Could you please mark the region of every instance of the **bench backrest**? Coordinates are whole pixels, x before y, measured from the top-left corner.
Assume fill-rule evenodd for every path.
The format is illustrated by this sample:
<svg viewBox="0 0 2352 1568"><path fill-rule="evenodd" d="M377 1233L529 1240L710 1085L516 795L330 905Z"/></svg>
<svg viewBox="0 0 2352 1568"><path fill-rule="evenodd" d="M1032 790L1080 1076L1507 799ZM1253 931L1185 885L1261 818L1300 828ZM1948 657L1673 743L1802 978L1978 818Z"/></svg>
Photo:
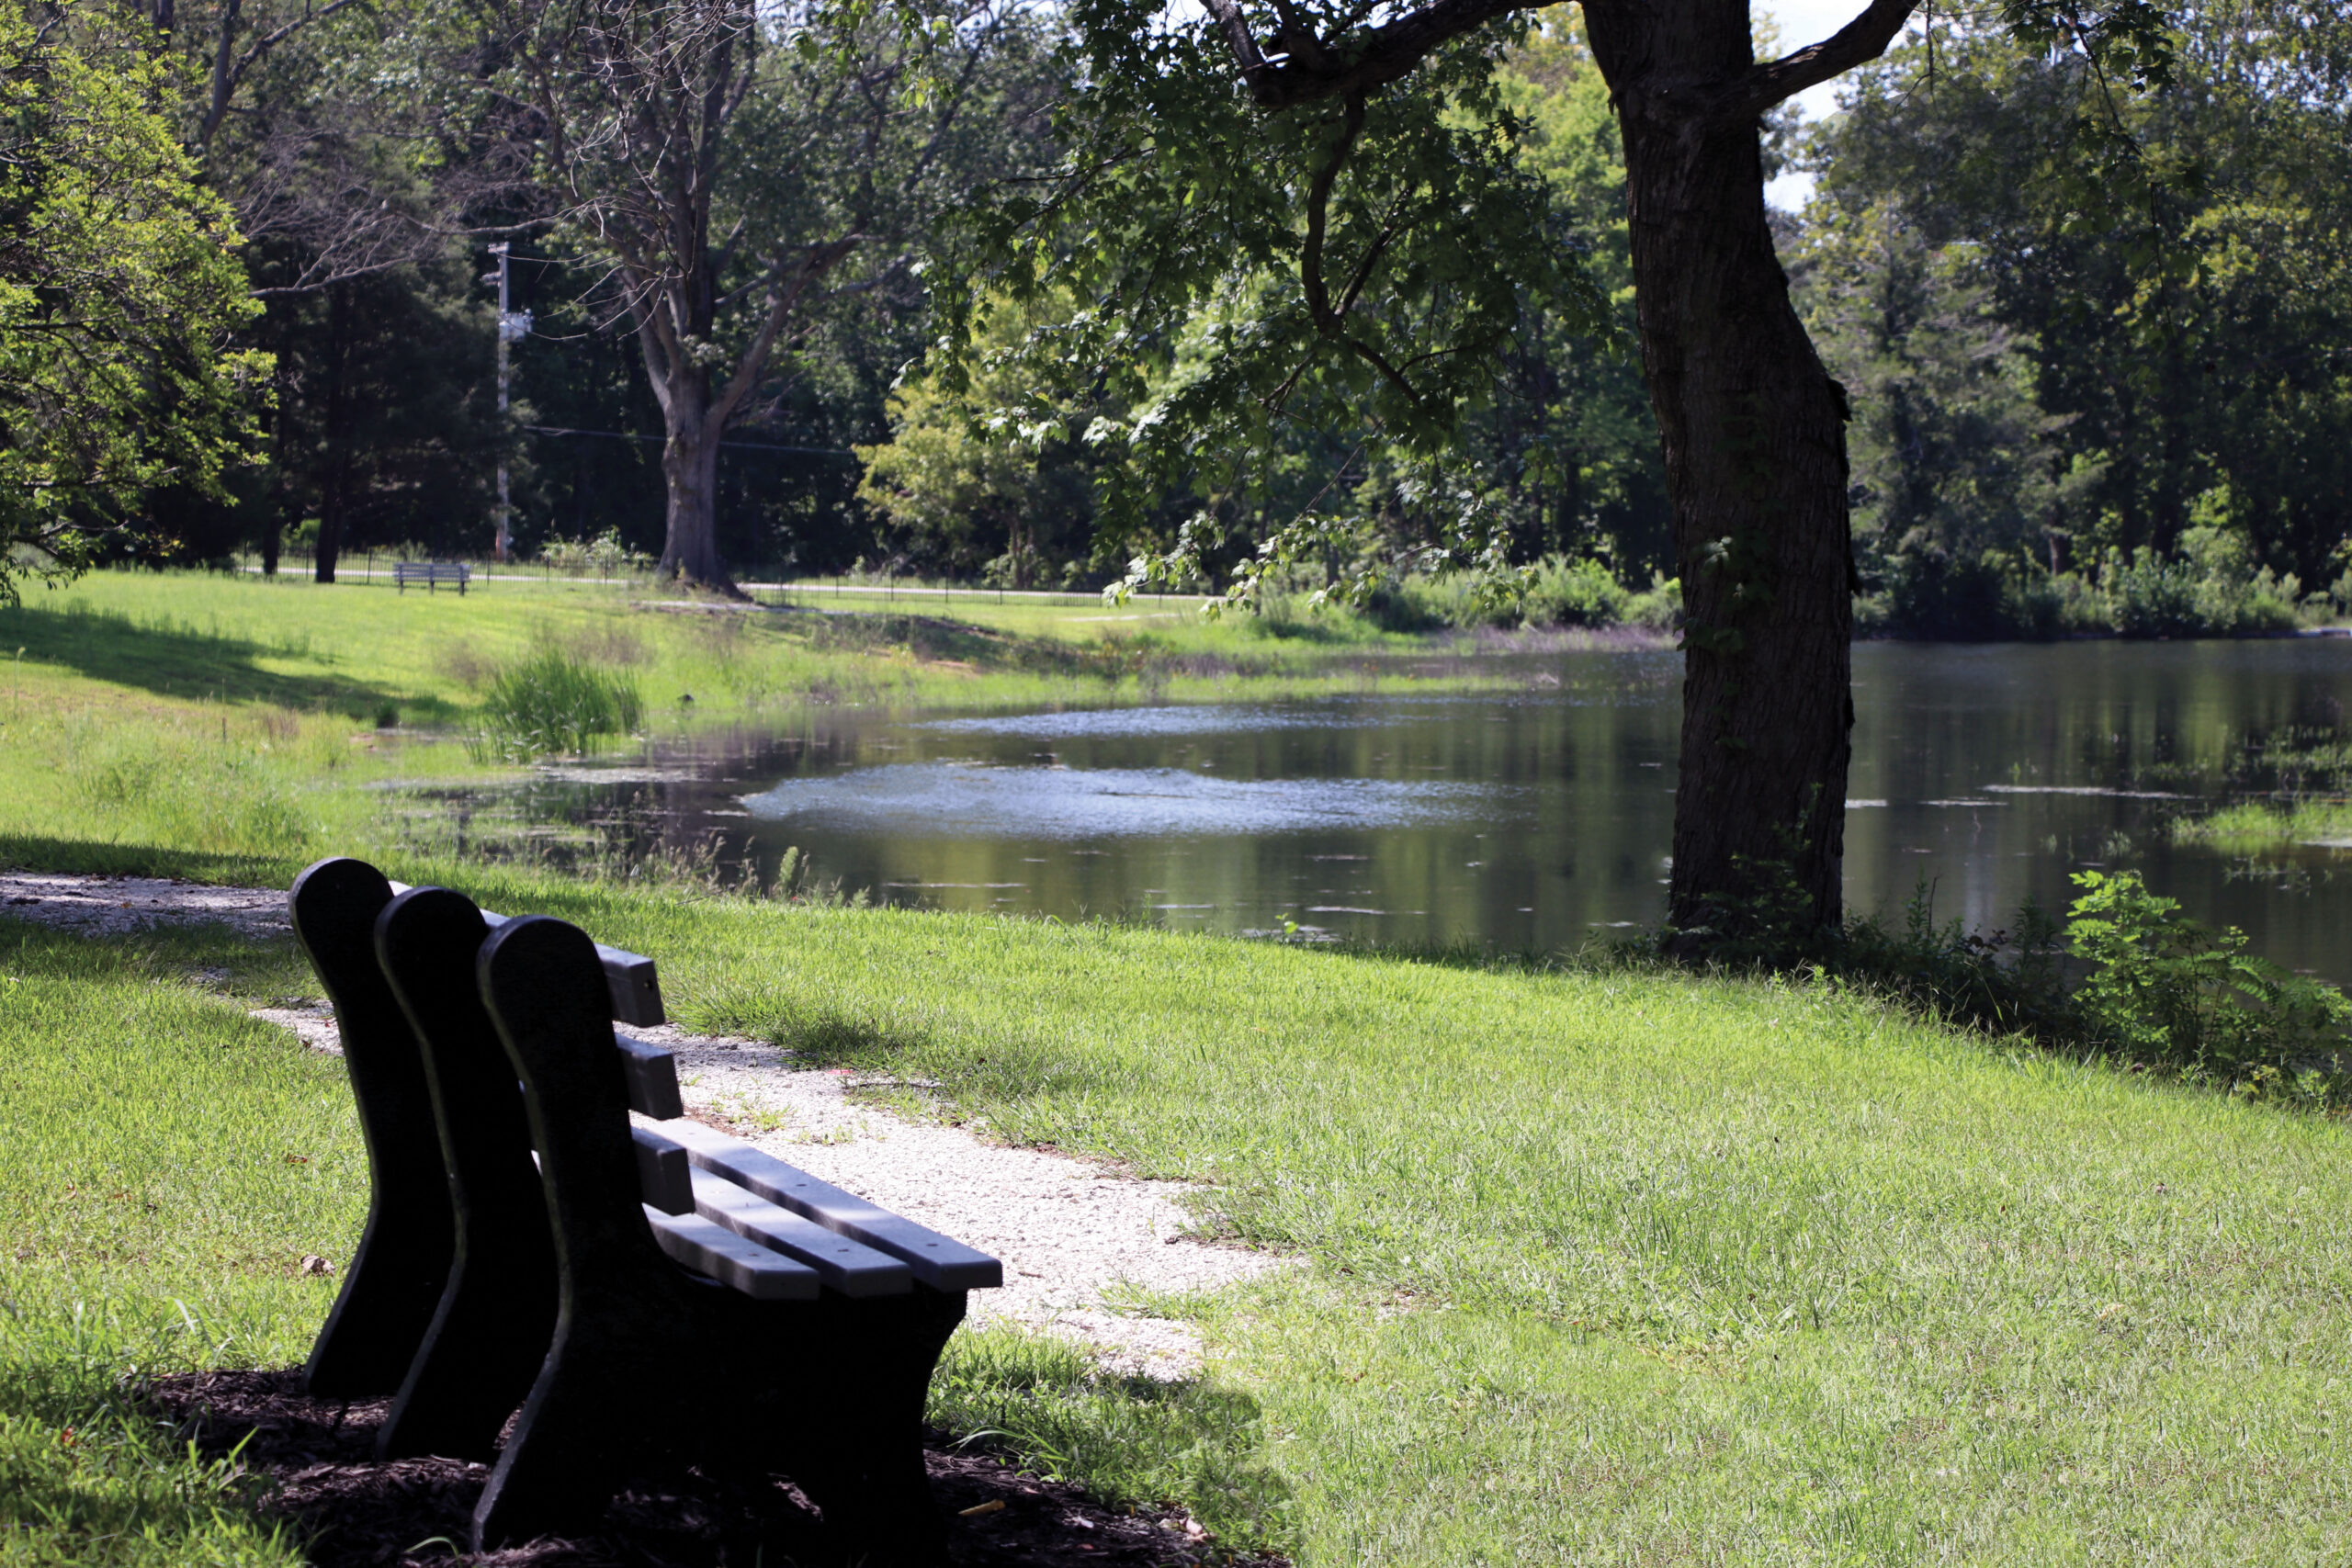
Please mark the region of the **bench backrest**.
<svg viewBox="0 0 2352 1568"><path fill-rule="evenodd" d="M369 1163L370 1196L366 1229L307 1367L310 1384L326 1397L388 1392L400 1386L415 1349L425 1335L451 1271L458 1240L451 1171L457 1168L436 1118L431 1071L411 1018L387 975L377 941L379 919L397 896L410 892L362 861L340 857L319 862L298 876L288 898L294 932L334 1005ZM599 947L594 953L610 1012L626 1021L648 1027L664 1021L657 968L650 957ZM412 989L454 985L480 1013L469 957L454 974ZM513 1077L503 1074L511 1099Z"/></svg>

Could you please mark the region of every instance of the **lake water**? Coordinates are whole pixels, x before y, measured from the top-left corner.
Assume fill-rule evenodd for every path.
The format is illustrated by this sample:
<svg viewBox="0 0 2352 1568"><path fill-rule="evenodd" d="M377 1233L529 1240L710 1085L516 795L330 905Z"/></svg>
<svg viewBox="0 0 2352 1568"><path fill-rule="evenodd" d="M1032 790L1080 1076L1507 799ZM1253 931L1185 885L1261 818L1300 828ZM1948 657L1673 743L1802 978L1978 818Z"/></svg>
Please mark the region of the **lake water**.
<svg viewBox="0 0 2352 1568"><path fill-rule="evenodd" d="M895 720L852 712L819 717L789 734L710 738L616 766L553 770L517 804L526 817L588 821L637 841L716 841L723 857L773 867L787 845L805 851L818 876L895 904L1060 916L1141 916L1181 928L1417 942L1466 939L1518 949L1564 947L1661 917L1676 775L1679 656L1669 652L1589 651L1514 659L1503 667L1521 689L1496 696L1414 695ZM1849 908L1895 912L1925 877L1939 919L2005 927L2029 892L2063 912L2077 869L2131 866L2199 918L2245 928L2258 951L2289 964L2352 982L2352 853L2318 847L2284 848L2252 860L2168 841L2165 820L2245 791L2246 745L2293 729L2339 731L2352 696L2352 639L1970 646L1873 644L1856 649L1857 732L1847 838Z"/></svg>

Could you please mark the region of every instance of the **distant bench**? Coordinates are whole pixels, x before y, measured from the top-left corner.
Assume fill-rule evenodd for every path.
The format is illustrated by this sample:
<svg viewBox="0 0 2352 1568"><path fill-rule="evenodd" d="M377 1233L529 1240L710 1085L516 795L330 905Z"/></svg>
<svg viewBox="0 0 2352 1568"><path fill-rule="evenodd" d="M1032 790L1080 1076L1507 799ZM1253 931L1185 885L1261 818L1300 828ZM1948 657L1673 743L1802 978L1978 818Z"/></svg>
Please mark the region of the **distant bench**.
<svg viewBox="0 0 2352 1568"><path fill-rule="evenodd" d="M922 1417L930 1375L973 1290L1001 1284L1000 1262L684 1118L672 1053L613 1031L664 1018L653 960L596 944L576 928L548 917L501 918L447 888L398 888L364 862L332 858L304 871L290 894L294 930L334 1003L371 1166L368 1226L305 1370L310 1392L325 1399L395 1395L378 1438L378 1455L497 1459L473 1518L473 1549L590 1528L630 1477L698 1465L790 1476L839 1534L873 1562L933 1562L944 1535L922 1461Z"/></svg>
<svg viewBox="0 0 2352 1568"><path fill-rule="evenodd" d="M393 571L396 586L402 592L410 583L424 583L431 592L443 583L454 583L462 596L470 579L470 566L463 562L415 562L402 561L394 563Z"/></svg>

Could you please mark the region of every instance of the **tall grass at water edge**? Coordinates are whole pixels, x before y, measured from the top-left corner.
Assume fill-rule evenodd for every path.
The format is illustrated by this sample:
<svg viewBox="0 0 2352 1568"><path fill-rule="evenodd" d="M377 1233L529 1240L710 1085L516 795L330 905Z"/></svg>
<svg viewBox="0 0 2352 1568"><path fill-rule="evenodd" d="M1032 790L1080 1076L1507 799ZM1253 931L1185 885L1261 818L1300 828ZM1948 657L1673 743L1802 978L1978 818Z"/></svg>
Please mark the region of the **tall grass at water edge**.
<svg viewBox="0 0 2352 1568"><path fill-rule="evenodd" d="M639 686L633 673L596 664L561 649L546 649L521 662L503 669L491 680L482 702L481 728L468 747L476 759L526 760L541 755L582 753L603 739L627 736L638 729L645 708Z"/></svg>

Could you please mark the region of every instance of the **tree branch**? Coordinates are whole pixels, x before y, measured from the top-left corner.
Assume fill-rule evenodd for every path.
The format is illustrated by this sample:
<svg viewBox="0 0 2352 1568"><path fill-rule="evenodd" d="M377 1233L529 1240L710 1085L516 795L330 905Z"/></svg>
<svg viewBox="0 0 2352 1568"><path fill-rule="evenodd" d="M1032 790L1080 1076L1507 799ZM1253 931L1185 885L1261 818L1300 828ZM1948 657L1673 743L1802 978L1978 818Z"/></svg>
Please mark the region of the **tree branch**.
<svg viewBox="0 0 2352 1568"><path fill-rule="evenodd" d="M1309 31L1286 0L1274 0L1283 25L1272 45L1283 51L1270 59L1253 35L1239 0L1202 0L1222 34L1252 98L1264 110L1278 111L1330 97L1360 94L1399 79L1445 42L1512 12L1544 8L1562 0L1437 0L1342 44L1329 44ZM1920 0L1871 0L1867 9L1831 38L1756 67L1702 96L1702 118L1717 122L1754 118L1783 100L1882 56L1917 9Z"/></svg>
<svg viewBox="0 0 2352 1568"><path fill-rule="evenodd" d="M1223 32L1251 96L1262 109L1279 110L1333 96L1362 93L1401 78L1438 47L1494 19L1518 10L1542 8L1561 0L1441 0L1364 34L1351 47L1338 48L1323 43L1283 8L1284 23L1276 43L1286 51L1279 61L1268 60L1252 36L1238 0L1203 0Z"/></svg>
<svg viewBox="0 0 2352 1568"><path fill-rule="evenodd" d="M852 236L808 248L788 283L773 297L767 315L753 344L748 345L726 388L710 404L709 418L720 429L756 384L783 324L808 288L864 243L864 236Z"/></svg>
<svg viewBox="0 0 2352 1568"><path fill-rule="evenodd" d="M1719 111L1724 119L1754 118L1790 97L1882 56L1917 8L1918 0L1872 0L1868 8L1828 39L1753 68L1741 78L1733 98Z"/></svg>

